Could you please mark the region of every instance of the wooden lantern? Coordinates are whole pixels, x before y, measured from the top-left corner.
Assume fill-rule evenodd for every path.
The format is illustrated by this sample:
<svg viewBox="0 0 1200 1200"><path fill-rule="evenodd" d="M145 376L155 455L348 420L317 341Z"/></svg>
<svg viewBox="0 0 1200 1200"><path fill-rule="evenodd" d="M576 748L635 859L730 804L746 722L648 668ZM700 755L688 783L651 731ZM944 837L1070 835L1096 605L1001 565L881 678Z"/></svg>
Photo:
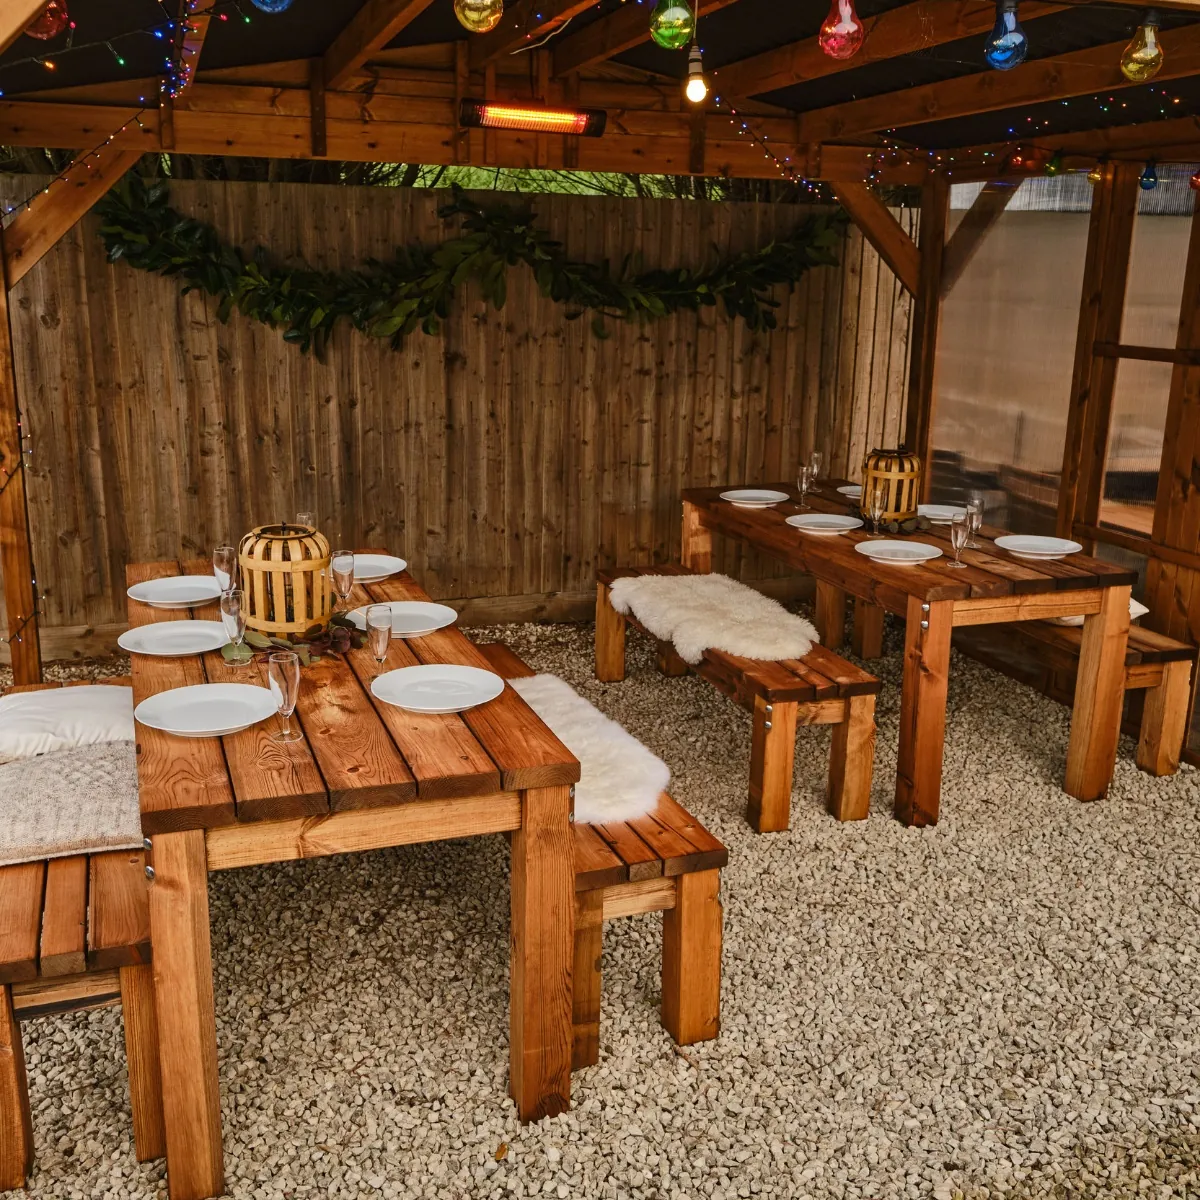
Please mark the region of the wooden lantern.
<svg viewBox="0 0 1200 1200"><path fill-rule="evenodd" d="M870 497L874 488L884 489L884 508L881 519L884 523L909 521L917 517L921 492L922 468L920 457L909 453L902 446L893 450L874 449L865 457L862 484L862 507L864 512L869 511Z"/></svg>
<svg viewBox="0 0 1200 1200"><path fill-rule="evenodd" d="M325 626L331 614L330 548L326 537L311 527L291 525L268 525L257 528L243 538L239 548L239 562L247 615L247 626L268 636L301 635L315 626Z"/></svg>

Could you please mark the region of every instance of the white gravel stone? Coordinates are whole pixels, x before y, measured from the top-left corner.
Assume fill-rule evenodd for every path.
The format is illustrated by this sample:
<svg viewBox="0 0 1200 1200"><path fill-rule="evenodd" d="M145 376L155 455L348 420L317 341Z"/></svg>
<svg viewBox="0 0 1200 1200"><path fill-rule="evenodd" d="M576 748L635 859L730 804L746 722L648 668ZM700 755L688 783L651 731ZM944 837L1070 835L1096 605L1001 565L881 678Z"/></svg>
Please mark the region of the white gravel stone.
<svg viewBox="0 0 1200 1200"><path fill-rule="evenodd" d="M669 761L675 795L728 844L722 1038L679 1050L658 1024L660 917L625 919L606 929L601 1063L575 1076L572 1113L523 1129L507 1096L507 846L495 837L213 875L212 926L226 1160L230 1195L241 1198L595 1197L610 1200L759 1197L803 1200L1190 1197L1200 1196L1200 1003L1194 983L1200 952L1200 775L1188 768L1163 781L1138 773L1126 741L1108 799L1084 806L1061 792L1068 712L974 663L956 657L951 682L942 819L935 829L907 829L892 820L900 665L895 629L876 671L884 678L872 819L839 826L823 810L829 730L801 730L791 832L758 837L744 822L750 721L702 680L658 677L645 644L632 640L628 680L606 686L591 678L591 627L521 626L496 630L537 669L557 672ZM25 1029L38 1158L27 1195L35 1199L166 1197L163 1164L134 1164L119 1013L106 1010L30 1022Z"/></svg>

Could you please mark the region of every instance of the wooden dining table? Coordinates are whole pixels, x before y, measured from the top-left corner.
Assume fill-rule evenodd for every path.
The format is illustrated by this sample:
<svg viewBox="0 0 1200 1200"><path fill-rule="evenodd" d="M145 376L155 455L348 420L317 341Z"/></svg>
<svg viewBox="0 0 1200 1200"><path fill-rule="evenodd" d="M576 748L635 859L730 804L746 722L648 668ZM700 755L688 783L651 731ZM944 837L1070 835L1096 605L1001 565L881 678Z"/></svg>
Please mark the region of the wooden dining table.
<svg viewBox="0 0 1200 1200"><path fill-rule="evenodd" d="M296 716L305 740L286 744L272 740L279 717L222 738L186 739L136 725L139 796L150 884L149 904L169 1189L172 1200L199 1200L224 1193L224 1181L208 896L208 872L501 832L511 834L510 1091L523 1122L557 1114L569 1107L572 1046L572 965L575 915L572 804L580 764L510 686L497 699L458 715L425 715L388 705L371 696L371 680L386 671L422 663L492 667L462 632L452 626L425 637L393 641L382 667L366 649L325 656L303 670ZM267 685L260 662L239 668L215 653L179 658L132 657L134 703L168 689L207 682ZM407 572L354 591L350 606L376 601L429 599ZM129 601L130 626L183 618L217 619L216 606L172 612ZM176 574L209 574L207 563L158 562L127 567L128 584Z"/></svg>
<svg viewBox="0 0 1200 1200"><path fill-rule="evenodd" d="M1124 668L1133 572L1084 554L1039 562L1017 558L994 544L1006 531L985 526L977 536L982 548L963 551L964 568L953 569L948 527L935 525L900 540L928 543L943 551L943 557L917 565L891 565L860 554L855 546L876 536L865 527L840 536L808 535L785 522L800 510L796 489L784 484L764 485L794 498L769 508L743 508L720 498L721 486L683 491L682 563L693 570L711 572L713 533L737 540L812 576L816 582L816 624L824 646L836 650L843 643L848 597L855 601L855 649L866 659L881 654L884 611L893 613L907 622L894 814L905 823L920 826L936 823L939 813L951 641L955 627L1076 616L1085 618L1066 766L1064 790L1083 801L1104 796L1115 766L1124 693ZM808 493L806 511L857 515L857 502L835 490L843 481L824 481Z"/></svg>

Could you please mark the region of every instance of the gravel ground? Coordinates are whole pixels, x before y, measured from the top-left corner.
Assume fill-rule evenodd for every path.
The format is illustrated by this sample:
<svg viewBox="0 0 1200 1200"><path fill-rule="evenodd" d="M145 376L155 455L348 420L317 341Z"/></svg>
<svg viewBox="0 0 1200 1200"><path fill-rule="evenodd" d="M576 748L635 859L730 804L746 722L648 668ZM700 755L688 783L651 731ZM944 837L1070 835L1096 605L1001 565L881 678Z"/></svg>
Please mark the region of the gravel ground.
<svg viewBox="0 0 1200 1200"><path fill-rule="evenodd" d="M210 894L229 1194L239 1198L330 1197L832 1197L1194 1197L1200 1194L1200 1004L1194 984L1200 938L1198 774L1155 781L1138 772L1125 742L1109 799L1083 806L1060 791L1068 724L1066 710L964 659L953 664L942 823L920 832L891 821L900 666L895 631L889 634L872 819L840 827L821 808L829 731L801 731L791 833L756 837L743 822L750 722L701 680L663 680L635 640L626 683L602 686L590 678L590 627L519 626L498 631L535 666L561 673L671 763L676 796L728 844L722 1038L677 1051L657 1021L660 916L620 921L607 932L601 1064L577 1075L571 1114L522 1130L506 1097L507 849L499 837L214 875ZM39 1160L27 1195L41 1199L165 1196L162 1164L133 1164L118 1012L106 1010L32 1022L25 1027Z"/></svg>

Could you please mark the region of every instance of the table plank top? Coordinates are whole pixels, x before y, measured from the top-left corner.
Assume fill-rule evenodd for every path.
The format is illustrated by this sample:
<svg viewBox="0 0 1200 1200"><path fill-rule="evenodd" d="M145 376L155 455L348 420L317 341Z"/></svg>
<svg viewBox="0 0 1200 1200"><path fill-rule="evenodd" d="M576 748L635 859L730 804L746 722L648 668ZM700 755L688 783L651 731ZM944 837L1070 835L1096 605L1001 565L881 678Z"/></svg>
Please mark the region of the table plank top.
<svg viewBox="0 0 1200 1200"><path fill-rule="evenodd" d="M1019 559L993 544L1008 531L984 525L978 536L983 549L962 551L963 570L948 567L953 555L948 526L937 525L909 536L878 535L904 542L922 542L938 547L945 557L920 565L900 566L881 563L855 551L855 544L875 538L867 527L839 536L807 535L786 523L788 517L800 511L795 487L775 483L763 485L786 493L793 498L766 509L741 508L719 497L728 487L684 489L682 499L698 508L703 527L748 543L782 561L892 611L903 613L911 596L926 601L996 598L1131 585L1136 582L1136 573L1091 556L1076 554L1060 560L1037 562ZM857 515L857 503L837 492L838 480L823 482L809 492L805 511Z"/></svg>
<svg viewBox="0 0 1200 1200"><path fill-rule="evenodd" d="M279 744L269 737L279 728L276 716L236 735L188 740L137 725L139 784L143 832L151 834L310 816L356 808L375 808L419 800L476 797L527 788L570 785L580 778L580 764L510 686L494 701L462 714L432 715L413 713L377 701L369 691L373 678L387 671L420 663L464 663L492 669L457 626L426 638L392 639L387 660L380 666L367 649L351 651L344 660L332 654L302 671L300 696L294 718L306 734L303 741ZM206 682L231 682L265 686L265 668L258 662L238 669L216 652L201 656L162 658L133 655L134 703L168 689ZM429 600L406 572L383 583L356 588L351 604L392 599ZM189 610L158 610L130 600L128 610L131 627L165 620L220 619L216 604ZM128 566L128 584L183 573L207 573L207 564L163 562Z"/></svg>

